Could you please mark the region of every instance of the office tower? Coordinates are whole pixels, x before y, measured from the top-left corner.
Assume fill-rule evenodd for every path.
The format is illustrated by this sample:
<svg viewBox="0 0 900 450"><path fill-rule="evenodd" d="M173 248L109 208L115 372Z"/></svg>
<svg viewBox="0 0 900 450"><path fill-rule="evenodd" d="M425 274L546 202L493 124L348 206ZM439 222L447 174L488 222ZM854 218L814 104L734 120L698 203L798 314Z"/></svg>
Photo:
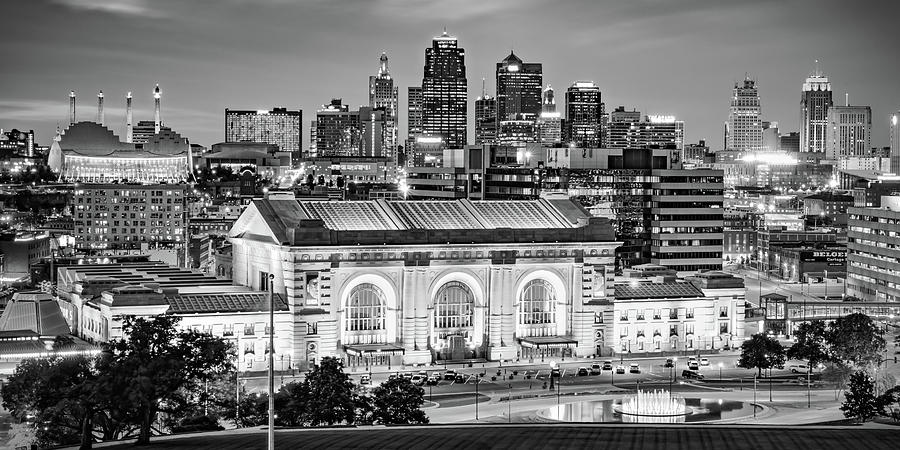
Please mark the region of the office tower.
<svg viewBox="0 0 900 450"><path fill-rule="evenodd" d="M394 148L387 145L388 140L388 135L391 131L387 121L388 114L386 108L382 107L373 108L371 107L360 107L357 113L359 122L358 128L360 133L359 148L352 156L371 157L395 157Z"/></svg>
<svg viewBox="0 0 900 450"><path fill-rule="evenodd" d="M423 112L424 108L423 93L423 89L418 86L412 86L408 88L408 138L414 139L422 134L424 129Z"/></svg>
<svg viewBox="0 0 900 450"><path fill-rule="evenodd" d="M316 129L316 145L318 157L349 156L357 156L360 148L360 128L359 111L350 111L347 105L342 105L342 98L332 99L330 104L323 105L317 112Z"/></svg>
<svg viewBox="0 0 900 450"><path fill-rule="evenodd" d="M775 152L779 150L779 145L780 137L779 133L778 122L774 121L762 121L762 151L767 152Z"/></svg>
<svg viewBox="0 0 900 450"><path fill-rule="evenodd" d="M826 148L826 135L828 116L828 109L833 106L831 85L827 77L819 71L817 60L815 72L804 82L801 100L800 131L800 152L820 153L823 158Z"/></svg>
<svg viewBox="0 0 900 450"><path fill-rule="evenodd" d="M379 70L377 75L369 77L369 107L374 108L384 108L385 137L385 141L381 144L384 148L389 149L388 153L392 155L398 143L398 88L394 85L394 81L389 71L387 54L381 53Z"/></svg>
<svg viewBox="0 0 900 450"><path fill-rule="evenodd" d="M314 121L310 121L309 136L310 136L309 145L308 151L306 157L313 158L318 157L317 146L317 121L313 120Z"/></svg>
<svg viewBox="0 0 900 450"><path fill-rule="evenodd" d="M75 123L76 121L75 107L76 101L76 95L74 90L71 89L69 99L69 115L70 125Z"/></svg>
<svg viewBox="0 0 900 450"><path fill-rule="evenodd" d="M790 153L798 153L800 150L800 138L798 132L790 132L788 133L784 133L779 135L779 145L778 147L781 152Z"/></svg>
<svg viewBox="0 0 900 450"><path fill-rule="evenodd" d="M126 143L133 143L133 111L132 98L132 94L130 91L127 93L126 100Z"/></svg>
<svg viewBox="0 0 900 450"><path fill-rule="evenodd" d="M98 104L97 121L100 125L104 125L105 118L104 111L104 97L103 92L101 89L98 94Z"/></svg>
<svg viewBox="0 0 900 450"><path fill-rule="evenodd" d="M568 88L566 95L566 116L567 140L575 146L589 148L597 148L601 146L603 131L601 127L601 91L592 81L577 81Z"/></svg>
<svg viewBox="0 0 900 450"><path fill-rule="evenodd" d="M850 106L848 100L844 106L832 106L828 109L826 136L826 158L830 160L840 160L849 157L865 157L870 155L871 143L872 114L870 106Z"/></svg>
<svg viewBox="0 0 900 450"><path fill-rule="evenodd" d="M448 35L445 30L442 35L434 38L431 47L426 49L423 81L422 85L423 109L423 135L430 137L440 137L447 148L463 148L467 143L467 85L464 49L458 47L457 37Z"/></svg>
<svg viewBox="0 0 900 450"><path fill-rule="evenodd" d="M896 174L900 173L900 111L899 111L892 114L890 120L890 155L891 167L890 169L892 173Z"/></svg>
<svg viewBox="0 0 900 450"><path fill-rule="evenodd" d="M741 154L758 152L763 150L763 133L761 117L761 105L756 82L747 76L742 83L735 83L730 108L729 116L726 126L726 138L725 149L737 151Z"/></svg>
<svg viewBox="0 0 900 450"><path fill-rule="evenodd" d="M538 142L539 134L536 122L536 115L527 113L513 114L508 119L500 121L497 136L497 141L500 145L518 147L523 147L529 143Z"/></svg>
<svg viewBox="0 0 900 450"><path fill-rule="evenodd" d="M496 80L497 114L499 122L510 120L517 114L531 114L538 115L541 111L542 81L542 63L525 63L512 52L509 56L496 64Z"/></svg>
<svg viewBox="0 0 900 450"><path fill-rule="evenodd" d="M621 106L610 113L607 133L606 148L614 149L658 147L663 148L674 148L682 150L684 146L684 121L676 120L675 116L653 115L641 116L640 112L633 110L628 112Z"/></svg>
<svg viewBox="0 0 900 450"><path fill-rule="evenodd" d="M545 146L551 146L562 142L562 132L561 115L556 109L555 95L552 86L548 85L546 89L542 92L542 102L541 112L537 122L540 143Z"/></svg>
<svg viewBox="0 0 900 450"><path fill-rule="evenodd" d="M161 128L161 92L158 84L157 84L154 91L154 133L159 133Z"/></svg>
<svg viewBox="0 0 900 450"><path fill-rule="evenodd" d="M302 110L291 110L276 107L271 110L234 110L225 108L225 143L246 142L262 143L278 145L280 151L290 153L292 166L296 167L302 156Z"/></svg>
<svg viewBox="0 0 900 450"><path fill-rule="evenodd" d="M483 79L482 86L482 94L475 101L475 136L474 141L475 145L491 144L495 142L497 137L497 128L498 122L497 117L497 99L486 94Z"/></svg>

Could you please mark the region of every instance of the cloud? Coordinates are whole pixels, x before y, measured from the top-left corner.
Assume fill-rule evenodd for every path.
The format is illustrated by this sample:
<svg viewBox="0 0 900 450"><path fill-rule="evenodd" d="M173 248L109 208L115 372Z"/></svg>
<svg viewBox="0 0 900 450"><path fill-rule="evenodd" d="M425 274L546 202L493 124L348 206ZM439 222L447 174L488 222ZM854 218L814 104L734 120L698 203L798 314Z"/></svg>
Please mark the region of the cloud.
<svg viewBox="0 0 900 450"><path fill-rule="evenodd" d="M150 4L149 0L53 0L54 2L67 7L78 10L94 11L118 15L143 17L148 18L160 18L165 17L164 10L157 8L153 8Z"/></svg>

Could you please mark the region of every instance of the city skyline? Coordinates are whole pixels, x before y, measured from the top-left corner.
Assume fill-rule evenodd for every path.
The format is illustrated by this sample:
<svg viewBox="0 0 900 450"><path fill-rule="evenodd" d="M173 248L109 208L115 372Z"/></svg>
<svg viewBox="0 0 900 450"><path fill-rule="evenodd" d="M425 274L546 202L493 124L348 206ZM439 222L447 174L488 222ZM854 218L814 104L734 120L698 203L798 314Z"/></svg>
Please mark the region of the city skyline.
<svg viewBox="0 0 900 450"><path fill-rule="evenodd" d="M134 122L152 118L152 89L158 81L167 94L163 122L194 142L206 145L223 141L221 122L224 109L300 108L310 116L326 98L341 97L352 108L367 104L367 81L374 61L384 50L391 59L391 70L401 94L398 104L406 105L406 88L421 83L422 49L445 27L467 51L468 101L472 103L482 90L477 78L488 78L488 93L494 95L493 75L495 64L512 50L524 60L544 63L544 85L567 86L579 79L593 80L600 88L608 111L620 105L650 114L674 115L685 122L685 143L705 139L716 149L721 143L721 124L727 118L731 86L747 72L758 81L766 121L778 121L782 132L797 131L802 81L814 70L816 58L832 83L836 99L849 92L854 104L873 106L872 146L889 146L889 116L900 106L900 85L892 81L900 66L888 40L874 38L868 30L889 27L889 17L897 17L898 5L879 2L851 10L841 2L782 2L722 5L718 2L603 4L576 2L544 5L534 2L411 3L400 0L368 2L310 2L298 5L234 2L192 14L177 2L58 0L13 3L19 20L6 24L1 47L16 63L7 65L0 93L0 127L36 130L38 142L47 143L57 127L68 124L67 92L73 89L79 94L78 118L92 119L98 90L105 91L105 122L124 138L126 92L134 93ZM497 13L535 33L513 33L489 25ZM237 13L248 18L241 28L223 31L217 18ZM400 136L406 136L406 111L400 110ZM104 36L78 31L98 28L102 22ZM379 20L377 30L363 24L373 16ZM471 137L474 116L467 117Z"/></svg>

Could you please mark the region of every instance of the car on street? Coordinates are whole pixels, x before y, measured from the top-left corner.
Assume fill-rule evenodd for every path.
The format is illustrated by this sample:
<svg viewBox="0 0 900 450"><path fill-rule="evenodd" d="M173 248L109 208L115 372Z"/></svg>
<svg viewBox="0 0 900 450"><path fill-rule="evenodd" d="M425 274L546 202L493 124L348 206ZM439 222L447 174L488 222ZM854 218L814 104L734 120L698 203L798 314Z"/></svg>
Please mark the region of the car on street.
<svg viewBox="0 0 900 450"><path fill-rule="evenodd" d="M420 386L424 385L427 379L425 376L418 374L412 376L411 380L412 384L417 385L415 386Z"/></svg>
<svg viewBox="0 0 900 450"><path fill-rule="evenodd" d="M613 370L613 366L612 361L606 360L608 361L604 361L602 366L602 370Z"/></svg>
<svg viewBox="0 0 900 450"><path fill-rule="evenodd" d="M617 365L615 369L615 373L618 374L624 374L626 373L626 369L625 366L621 365Z"/></svg>
<svg viewBox="0 0 900 450"><path fill-rule="evenodd" d="M639 374L641 373L641 370L639 365L635 363L631 363L629 367L629 371L630 373Z"/></svg>
<svg viewBox="0 0 900 450"><path fill-rule="evenodd" d="M577 371L577 376L585 376L589 375L590 372L589 372L588 368L584 367L579 367Z"/></svg>
<svg viewBox="0 0 900 450"><path fill-rule="evenodd" d="M590 371L591 375L598 375L602 373L601 365L596 363L591 365L591 367Z"/></svg>
<svg viewBox="0 0 900 450"><path fill-rule="evenodd" d="M689 370L699 370L699 363L696 359L692 358L688 361L687 365Z"/></svg>
<svg viewBox="0 0 900 450"><path fill-rule="evenodd" d="M360 384L363 385L367 384L371 384L371 376L367 374L364 374L360 376Z"/></svg>
<svg viewBox="0 0 900 450"><path fill-rule="evenodd" d="M703 366L709 366L710 364L709 359L705 357L701 358L700 359L700 365Z"/></svg>
<svg viewBox="0 0 900 450"><path fill-rule="evenodd" d="M453 381L457 375L456 371L452 369L449 369L444 372L444 379L447 380Z"/></svg>
<svg viewBox="0 0 900 450"><path fill-rule="evenodd" d="M664 367L669 368L674 367L674 360L671 358L667 358L665 363L664 366Z"/></svg>
<svg viewBox="0 0 900 450"><path fill-rule="evenodd" d="M808 366L805 364L793 364L789 366L791 373L806 373L808 370Z"/></svg>
<svg viewBox="0 0 900 450"><path fill-rule="evenodd" d="M683 370L682 373L682 377L686 379L690 379L703 380L705 376L696 371L692 370Z"/></svg>
<svg viewBox="0 0 900 450"><path fill-rule="evenodd" d="M432 372L429 377L428 380L428 384L432 385L436 385L440 382L439 381L443 379L442 374L439 372Z"/></svg>
<svg viewBox="0 0 900 450"><path fill-rule="evenodd" d="M466 376L463 374L459 373L455 375L454 381L457 383L465 383L466 381Z"/></svg>

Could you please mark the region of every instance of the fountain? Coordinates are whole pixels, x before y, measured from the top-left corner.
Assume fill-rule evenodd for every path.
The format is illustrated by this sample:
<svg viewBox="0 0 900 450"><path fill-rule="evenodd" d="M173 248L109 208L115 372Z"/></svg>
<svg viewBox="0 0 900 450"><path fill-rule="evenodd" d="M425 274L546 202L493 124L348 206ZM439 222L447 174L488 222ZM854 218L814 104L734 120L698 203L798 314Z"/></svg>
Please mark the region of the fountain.
<svg viewBox="0 0 900 450"><path fill-rule="evenodd" d="M686 406L684 398L678 396L674 396L669 392L661 390L647 391L638 390L636 394L625 397L616 409L622 416L623 421L628 422L653 423L677 423L684 422L685 416L691 414L691 409Z"/></svg>

